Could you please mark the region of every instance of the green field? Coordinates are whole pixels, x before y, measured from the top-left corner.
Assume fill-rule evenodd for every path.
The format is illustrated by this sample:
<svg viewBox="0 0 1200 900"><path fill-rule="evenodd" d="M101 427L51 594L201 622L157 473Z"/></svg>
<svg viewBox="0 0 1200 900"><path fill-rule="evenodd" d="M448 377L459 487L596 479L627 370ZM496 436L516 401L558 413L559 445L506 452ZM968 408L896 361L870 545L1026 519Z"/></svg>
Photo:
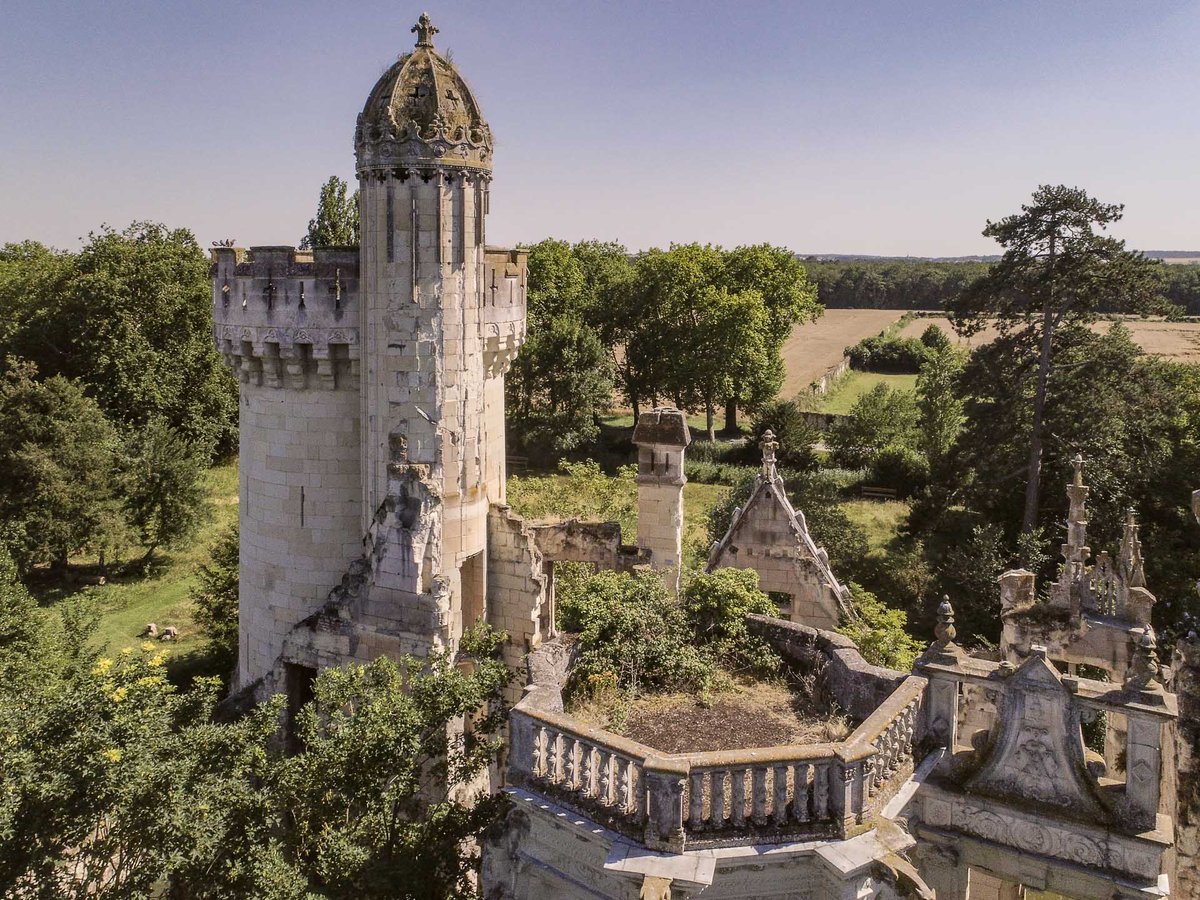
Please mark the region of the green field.
<svg viewBox="0 0 1200 900"><path fill-rule="evenodd" d="M870 551L874 554L883 553L891 541L897 536L909 513L909 503L901 501L852 500L841 503L842 508L851 520L864 529Z"/></svg>
<svg viewBox="0 0 1200 900"><path fill-rule="evenodd" d="M169 666L173 674L197 673L214 674L209 667L208 642L194 624L188 593L195 583L197 567L208 561L208 548L220 530L236 519L238 512L238 478L236 464L213 468L204 475L208 499L208 514L194 539L185 546L172 550L158 551L149 575L144 577L116 576L103 585L78 587L34 583L34 593L47 610L71 597L88 599L100 618L95 640L111 652L140 643L142 630L152 621L161 628L173 625L179 632L179 641L169 645ZM135 558L141 551L133 547L127 555ZM72 560L79 563L90 563L94 560Z"/></svg>
<svg viewBox="0 0 1200 900"><path fill-rule="evenodd" d="M820 411L835 414L848 414L858 398L879 384L885 384L895 389L915 390L917 376L913 374L882 374L850 370L840 379L831 390L820 399Z"/></svg>

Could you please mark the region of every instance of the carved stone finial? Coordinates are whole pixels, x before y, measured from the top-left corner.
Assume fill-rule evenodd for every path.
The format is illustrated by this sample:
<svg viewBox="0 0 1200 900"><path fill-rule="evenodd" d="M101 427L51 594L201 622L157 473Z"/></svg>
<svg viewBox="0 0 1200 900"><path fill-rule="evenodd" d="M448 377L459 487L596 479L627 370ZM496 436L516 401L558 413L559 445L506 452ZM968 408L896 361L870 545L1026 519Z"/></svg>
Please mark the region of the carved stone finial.
<svg viewBox="0 0 1200 900"><path fill-rule="evenodd" d="M1083 465L1083 456L1078 452L1072 460L1072 464L1074 472L1073 484L1077 486L1083 486L1083 481L1082 469Z"/></svg>
<svg viewBox="0 0 1200 900"><path fill-rule="evenodd" d="M762 471L764 476L773 479L776 475L776 452L779 446L773 431L769 428L764 432L759 444L762 454Z"/></svg>
<svg viewBox="0 0 1200 900"><path fill-rule="evenodd" d="M944 596L942 601L937 610L937 623L935 627L935 635L938 641L943 644L953 643L956 636L955 619L954 612L948 596Z"/></svg>
<svg viewBox="0 0 1200 900"><path fill-rule="evenodd" d="M1147 624L1137 642L1126 682L1126 688L1144 691L1156 689L1154 683L1160 680L1160 669L1157 651L1157 641L1152 627Z"/></svg>
<svg viewBox="0 0 1200 900"><path fill-rule="evenodd" d="M433 25L427 12L423 12L418 21L410 30L418 36L416 47L422 47L433 48L433 36L439 32L439 29Z"/></svg>

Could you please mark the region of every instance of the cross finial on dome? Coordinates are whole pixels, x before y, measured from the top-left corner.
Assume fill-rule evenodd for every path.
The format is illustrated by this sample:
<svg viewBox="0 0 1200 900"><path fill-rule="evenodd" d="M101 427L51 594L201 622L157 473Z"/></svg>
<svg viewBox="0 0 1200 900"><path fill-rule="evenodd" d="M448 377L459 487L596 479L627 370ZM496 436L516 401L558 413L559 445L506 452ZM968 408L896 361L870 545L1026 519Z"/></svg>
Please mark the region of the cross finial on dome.
<svg viewBox="0 0 1200 900"><path fill-rule="evenodd" d="M439 32L439 29L433 25L427 12L423 12L418 21L410 30L418 36L416 47L424 47L433 48L433 36Z"/></svg>

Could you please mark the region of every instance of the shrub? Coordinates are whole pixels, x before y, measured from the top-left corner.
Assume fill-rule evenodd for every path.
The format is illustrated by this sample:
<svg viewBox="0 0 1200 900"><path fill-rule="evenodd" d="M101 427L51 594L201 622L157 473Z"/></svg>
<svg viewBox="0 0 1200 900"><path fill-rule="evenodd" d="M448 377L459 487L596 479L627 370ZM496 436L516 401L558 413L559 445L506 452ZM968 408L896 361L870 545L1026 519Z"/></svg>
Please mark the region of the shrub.
<svg viewBox="0 0 1200 900"><path fill-rule="evenodd" d="M564 519L576 517L584 519L620 522L623 534L635 534L637 503L635 478L636 466L630 465L619 468L615 476L606 475L595 461L571 462L564 460L559 463L559 475L521 477L513 475L507 481L507 500L518 514L527 518L559 517Z"/></svg>
<svg viewBox="0 0 1200 900"><path fill-rule="evenodd" d="M871 467L877 454L888 445L914 446L916 442L918 412L913 393L896 390L880 383L856 400L849 415L837 421L827 437L832 452L831 457L836 464L850 468Z"/></svg>
<svg viewBox="0 0 1200 900"><path fill-rule="evenodd" d="M951 348L952 343L948 335L937 324L930 324L922 333L920 337L921 344L930 349L936 351L943 351Z"/></svg>
<svg viewBox="0 0 1200 900"><path fill-rule="evenodd" d="M907 616L902 610L889 607L870 592L851 581L849 585L855 612L838 628L839 632L854 640L865 660L872 664L905 671L910 670L922 646L906 632Z"/></svg>
<svg viewBox="0 0 1200 900"><path fill-rule="evenodd" d="M896 490L899 496L908 497L925 486L929 479L929 464L924 456L911 448L893 444L884 448L876 454L871 471L871 479L874 484Z"/></svg>
<svg viewBox="0 0 1200 900"><path fill-rule="evenodd" d="M684 610L654 572L636 576L604 570L584 580L559 586L557 601L558 627L578 634L580 653L565 690L569 698L589 694L595 684L610 681L614 675L621 690L633 694L644 691L701 690L715 673L711 658L694 645Z"/></svg>
<svg viewBox="0 0 1200 900"><path fill-rule="evenodd" d="M886 335L867 337L845 351L850 360L852 367L858 370L883 373L914 374L918 372L925 359L927 352L927 346L922 340Z"/></svg>
<svg viewBox="0 0 1200 900"><path fill-rule="evenodd" d="M694 462L685 458L684 470L688 480L700 483L711 484L733 485L738 483L744 478L748 476L752 477L759 469L752 466L728 463L720 463L700 461Z"/></svg>
<svg viewBox="0 0 1200 900"><path fill-rule="evenodd" d="M680 598L692 632L698 642L705 646L721 666L733 673L751 673L763 677L779 673L783 661L765 640L750 634L746 624L747 614L775 616L779 614L776 605L758 586L758 575L756 571L722 568L711 574L698 575L690 580L683 590Z"/></svg>

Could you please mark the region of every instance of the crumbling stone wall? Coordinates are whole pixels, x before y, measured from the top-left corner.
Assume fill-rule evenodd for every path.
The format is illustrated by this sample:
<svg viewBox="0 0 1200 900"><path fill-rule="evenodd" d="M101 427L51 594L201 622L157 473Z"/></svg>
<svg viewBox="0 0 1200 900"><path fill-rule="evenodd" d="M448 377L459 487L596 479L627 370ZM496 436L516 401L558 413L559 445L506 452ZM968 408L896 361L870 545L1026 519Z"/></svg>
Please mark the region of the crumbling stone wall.
<svg viewBox="0 0 1200 900"><path fill-rule="evenodd" d="M1175 651L1169 688L1177 694L1180 716L1171 735L1175 758L1174 774L1176 869L1172 895L1179 900L1200 900L1200 638L1189 636L1178 643Z"/></svg>
<svg viewBox="0 0 1200 900"><path fill-rule="evenodd" d="M907 673L872 665L865 661L852 640L835 632L822 630L800 623L751 614L747 619L750 632L768 641L787 661L802 673L820 673L822 682L832 699L855 720L865 719L881 705L907 677Z"/></svg>

